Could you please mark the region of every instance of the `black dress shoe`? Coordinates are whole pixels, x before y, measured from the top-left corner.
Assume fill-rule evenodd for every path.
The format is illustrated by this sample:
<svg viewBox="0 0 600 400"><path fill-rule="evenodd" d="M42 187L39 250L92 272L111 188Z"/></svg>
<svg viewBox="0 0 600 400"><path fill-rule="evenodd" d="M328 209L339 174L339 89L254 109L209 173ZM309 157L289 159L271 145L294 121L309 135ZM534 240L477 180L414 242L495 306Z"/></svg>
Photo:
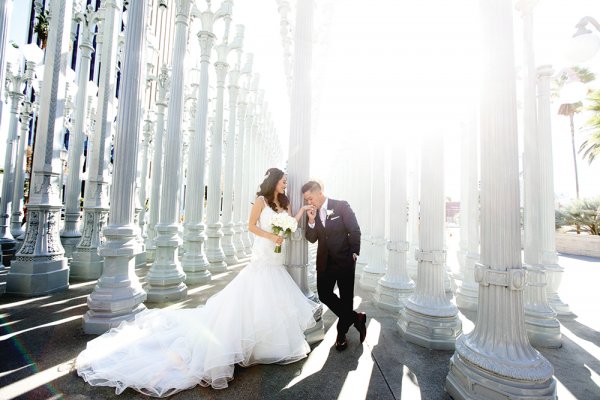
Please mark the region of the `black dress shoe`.
<svg viewBox="0 0 600 400"><path fill-rule="evenodd" d="M335 346L336 350L341 351L345 350L347 347L347 340L346 335L338 335L338 336L336 339Z"/></svg>
<svg viewBox="0 0 600 400"><path fill-rule="evenodd" d="M354 324L355 328L359 331L360 338L360 342L363 343L366 337L367 332L367 328L366 323L367 318L366 314L361 312L362 313L357 313L357 320Z"/></svg>

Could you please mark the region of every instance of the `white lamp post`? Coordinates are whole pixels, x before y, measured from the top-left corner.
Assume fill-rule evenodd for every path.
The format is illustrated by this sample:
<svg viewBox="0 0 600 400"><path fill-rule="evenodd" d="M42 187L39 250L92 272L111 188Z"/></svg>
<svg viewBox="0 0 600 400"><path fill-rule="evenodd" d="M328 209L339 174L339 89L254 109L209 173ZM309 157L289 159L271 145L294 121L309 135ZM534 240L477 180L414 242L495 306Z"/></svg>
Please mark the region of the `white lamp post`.
<svg viewBox="0 0 600 400"><path fill-rule="evenodd" d="M94 51L92 42L98 15L90 4L84 13L77 13L75 19L79 21L80 26L79 45L79 68L78 85L79 89L77 95L73 128L70 132L68 168L70 172L66 190L65 203L65 223L61 235L61 240L65 249L65 256L71 258L74 248L79 241L81 236L79 224L81 211L80 203L81 191L81 176L84 140L84 130L86 126L86 118L88 101L89 79L89 73L92 52Z"/></svg>
<svg viewBox="0 0 600 400"><path fill-rule="evenodd" d="M255 138L254 121L257 117L256 113L258 100L258 87L260 75L257 73L252 74L251 82L248 93L248 103L245 122L245 145L248 156L244 157L244 168L245 175L241 195L242 209L241 213L242 221L246 222L249 215L250 203L254 197L252 190L255 186L251 182L257 178L251 174L251 170L252 160L250 155L254 156L255 152ZM246 255L250 255L252 251L252 240L249 234L247 222L242 225L243 231L241 235Z"/></svg>
<svg viewBox="0 0 600 400"><path fill-rule="evenodd" d="M93 143L88 152L87 175L84 197L84 223L80 240L73 252L73 258L71 264L71 279L79 280L96 279L101 277L104 259L99 255L97 250L103 239L101 235L102 228L106 225L109 209L109 190L110 178L109 170L112 130L116 109L114 101L117 80L116 76L118 40L121 29L121 16L122 2L118 0L108 0L103 2L104 44L99 82L98 107L96 117L97 122L93 136Z"/></svg>
<svg viewBox="0 0 600 400"><path fill-rule="evenodd" d="M205 226L203 219L204 213L205 176L206 166L208 122L208 105L209 69L211 53L215 39L213 28L215 22L231 13L230 3L223 3L221 8L216 12L212 11L209 4L209 8L200 14L201 30L197 35L201 52L200 59L200 77L196 103L195 132L191 140L190 146L192 150L189 157L187 196L195 201L190 201L185 211L184 236L183 234L185 253L181 262L186 275L186 282L191 284L209 282L211 274L208 270L208 261L204 249L204 244L206 239Z"/></svg>
<svg viewBox="0 0 600 400"><path fill-rule="evenodd" d="M216 103L215 122L213 127L212 146L209 168L209 180L207 198L207 241L206 252L209 263L209 271L214 272L222 272L226 270L225 254L221 245L221 239L223 235L220 219L221 203L221 169L222 165L224 92L225 80L229 67L227 63L227 57L230 52L241 48L243 39L243 30L238 30L233 42L229 44L229 30L232 2L227 0L222 3L222 7L229 5L229 14L224 17L225 29L222 42L216 47L217 59L215 63L217 96Z"/></svg>
<svg viewBox="0 0 600 400"><path fill-rule="evenodd" d="M12 201L11 232L12 236L16 239L24 233L22 226L22 222L24 201L24 183L26 164L25 152L28 144L29 128L29 124L33 114L33 110L31 102L25 101L21 109L21 121L15 168L13 199ZM36 44L28 44L22 47L22 52L26 62L25 74L31 74L29 80L30 82L25 99L29 98L28 94L32 91L33 81L35 79L37 65L41 63L43 59L44 53Z"/></svg>
<svg viewBox="0 0 600 400"><path fill-rule="evenodd" d="M481 256L475 270L475 277L479 285L479 297L477 321L473 331L456 339L456 351L451 359L445 388L454 399L476 399L537 398L552 399L556 397L556 382L553 377L553 366L529 344L526 332L523 309L523 291L526 281L521 262L519 196L518 144L512 10L511 3L503 0L485 0L479 4L483 41L480 120L481 136Z"/></svg>
<svg viewBox="0 0 600 400"><path fill-rule="evenodd" d="M175 2L176 9L175 32L174 42L172 50L172 69L171 94L169 100L169 109L165 142L165 162L161 187L161 205L158 224L156 226L157 235L156 240L156 257L146 278L148 283L146 289L148 302L162 302L183 299L187 294L187 287L184 282L186 275L182 270L178 255L178 249L181 242L179 234L180 226L178 204L180 177L183 169L180 164L182 151L182 129L184 90L184 63L191 4L191 0L179 0Z"/></svg>
<svg viewBox="0 0 600 400"><path fill-rule="evenodd" d="M368 264L363 268L360 280L360 286L364 289L375 292L379 279L384 276L387 267L386 262L385 217L385 200L381 193L385 193L385 162L384 157L379 154L381 149L372 146L370 150L371 156L371 190L370 194L371 200L370 204L371 216L371 236L370 240L371 246L368 256Z"/></svg>
<svg viewBox="0 0 600 400"><path fill-rule="evenodd" d="M414 292L415 284L408 275L406 267L406 258L409 247L407 239L407 205L406 152L405 147L408 142L400 143L396 141L392 146L392 152L390 177L391 182L387 182L390 186L390 196L387 205L389 222L388 227L388 240L386 248L388 259L388 267L386 273L377 283L374 299L379 307L393 311L398 311L403 308L406 300Z"/></svg>
<svg viewBox="0 0 600 400"><path fill-rule="evenodd" d="M16 249L16 241L12 235L9 226L10 222L9 218L13 199L14 183L14 176L16 165L16 158L19 118L19 109L24 96L23 92L28 79L31 78L31 73L26 75L24 71L19 67L15 73L12 69L12 62L6 63L6 89L10 98L10 113L9 126L5 152L4 170L0 206L0 245L2 246L3 260L3 265L10 265L10 259L14 256Z"/></svg>
<svg viewBox="0 0 600 400"><path fill-rule="evenodd" d="M457 308L446 296L444 289L446 254L444 247L444 180L442 168L443 164L443 140L438 128L434 131L425 133L421 149L421 184L419 214L420 218L419 247L414 253L418 263L418 271L415 291L406 301L398 322L401 333L406 340L432 349L454 349L456 339L463 331Z"/></svg>
<svg viewBox="0 0 600 400"><path fill-rule="evenodd" d="M247 59L241 74L246 77L245 85L241 87L238 99L238 110L237 114L238 128L235 145L235 180L234 201L233 218L235 223L233 240L233 244L236 250L236 255L238 259L245 258L247 254L245 248L242 238L244 227L247 223L243 218L242 212L243 202L244 169L245 161L249 155L241 150L248 146L248 134L245 122L248 105L248 95L250 87L253 58L252 54L247 54Z"/></svg>
<svg viewBox="0 0 600 400"><path fill-rule="evenodd" d="M18 252L7 278L7 292L25 296L36 296L66 289L68 285L69 270L59 235L60 211L63 203L59 197L58 179L61 171L58 161L62 147L63 112L65 89L65 76L69 61L67 57L70 40L70 31L65 25L71 21L72 10L65 0L54 0L50 5L53 9L53 16L50 21L45 73L46 78L43 82L42 98L40 102L39 124L36 137L36 149L33 160L30 199L27 211L27 227L24 242Z"/></svg>
<svg viewBox="0 0 600 400"><path fill-rule="evenodd" d="M598 34L594 34L591 30L587 28L588 24L595 28L600 33L600 22L589 16L585 16L575 26L577 29L566 49L566 57L573 63L579 63L587 61L596 55L600 49L600 37Z"/></svg>
<svg viewBox="0 0 600 400"><path fill-rule="evenodd" d="M121 106L118 111L114 148L114 162L113 185L111 193L109 223L102 232L106 240L98 249L100 255L104 257L104 266L101 277L87 300L89 309L83 317L85 333L102 333L126 320L133 318L136 314L145 309L143 302L146 296L134 271L136 254L142 251L137 239L139 228L134 222L135 186L140 129L143 116L139 99L143 97L144 83L143 79L145 66L142 58L147 5L146 0L136 0L129 3L129 18L125 46L126 54L122 68Z"/></svg>
<svg viewBox="0 0 600 400"><path fill-rule="evenodd" d="M225 184L223 188L223 207L222 218L223 232L222 245L225 256L225 260L228 265L236 264L238 262L237 251L233 241L234 232L233 209L233 187L232 183L234 179L234 167L236 128L237 101L240 90L239 79L242 74L241 67L241 55L242 53L241 48L237 50L237 61L235 67L229 74L229 112L228 129L226 137L224 141L226 143L224 155L225 155L223 170L224 170L223 180ZM237 29L243 31L243 25L238 25Z"/></svg>
<svg viewBox="0 0 600 400"><path fill-rule="evenodd" d="M153 262L155 254L155 244L156 232L155 227L159 219L161 184L162 180L164 137L165 117L165 112L168 102L167 96L170 83L169 69L164 64L160 70L157 79L156 116L156 121L155 134L153 142L152 177L151 185L150 212L149 225L147 231L146 249L147 257L147 261Z"/></svg>

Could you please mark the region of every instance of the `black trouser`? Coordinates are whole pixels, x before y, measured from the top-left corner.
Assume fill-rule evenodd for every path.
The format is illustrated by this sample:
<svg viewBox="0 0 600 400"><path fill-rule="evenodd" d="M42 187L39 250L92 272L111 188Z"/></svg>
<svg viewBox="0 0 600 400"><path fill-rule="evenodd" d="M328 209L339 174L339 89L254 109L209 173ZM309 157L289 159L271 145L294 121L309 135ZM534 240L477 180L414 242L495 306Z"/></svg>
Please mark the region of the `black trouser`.
<svg viewBox="0 0 600 400"><path fill-rule="evenodd" d="M320 301L326 305L339 319L337 326L338 335L342 335L348 332L349 327L357 320L357 313L353 311L354 284L355 280L355 272L354 268L336 269L329 268L317 274L317 288ZM338 297L334 292L334 287L337 282L340 296Z"/></svg>

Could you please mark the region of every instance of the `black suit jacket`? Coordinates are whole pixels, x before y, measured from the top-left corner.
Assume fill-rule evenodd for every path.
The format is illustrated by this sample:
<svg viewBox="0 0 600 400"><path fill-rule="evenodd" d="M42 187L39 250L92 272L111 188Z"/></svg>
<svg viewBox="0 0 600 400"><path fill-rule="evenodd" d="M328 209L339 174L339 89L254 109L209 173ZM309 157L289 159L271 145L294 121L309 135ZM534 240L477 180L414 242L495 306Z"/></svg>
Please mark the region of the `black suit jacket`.
<svg viewBox="0 0 600 400"><path fill-rule="evenodd" d="M361 232L355 215L349 204L345 201L328 199L328 210L334 211L327 217L324 228L317 211L317 216L315 219L315 227L311 228L307 225L305 236L308 241L312 243L318 241L317 257L316 261L317 271L322 273L325 269L340 270L352 268L356 265L353 257L353 253L360 254L360 244Z"/></svg>

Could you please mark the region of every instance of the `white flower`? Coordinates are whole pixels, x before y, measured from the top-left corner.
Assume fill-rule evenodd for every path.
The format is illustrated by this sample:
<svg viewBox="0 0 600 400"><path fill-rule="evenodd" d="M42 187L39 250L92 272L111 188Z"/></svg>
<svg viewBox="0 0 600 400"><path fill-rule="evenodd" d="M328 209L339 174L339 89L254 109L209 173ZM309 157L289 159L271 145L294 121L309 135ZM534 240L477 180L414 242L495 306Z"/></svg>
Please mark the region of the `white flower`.
<svg viewBox="0 0 600 400"><path fill-rule="evenodd" d="M333 209L330 209L326 210L326 217L327 219L331 217L334 213L334 210Z"/></svg>
<svg viewBox="0 0 600 400"><path fill-rule="evenodd" d="M284 234L289 234L296 231L298 225L296 219L284 213L280 213L273 216L271 220L271 224L274 230L280 231L286 233Z"/></svg>
<svg viewBox="0 0 600 400"><path fill-rule="evenodd" d="M298 225L296 219L292 217L285 213L278 213L272 217L271 222L272 229L273 233L279 236L284 236L289 235L297 230ZM274 251L276 253L281 253L281 245L276 245Z"/></svg>

